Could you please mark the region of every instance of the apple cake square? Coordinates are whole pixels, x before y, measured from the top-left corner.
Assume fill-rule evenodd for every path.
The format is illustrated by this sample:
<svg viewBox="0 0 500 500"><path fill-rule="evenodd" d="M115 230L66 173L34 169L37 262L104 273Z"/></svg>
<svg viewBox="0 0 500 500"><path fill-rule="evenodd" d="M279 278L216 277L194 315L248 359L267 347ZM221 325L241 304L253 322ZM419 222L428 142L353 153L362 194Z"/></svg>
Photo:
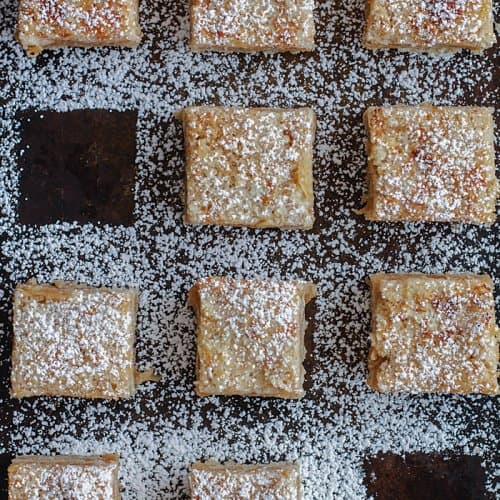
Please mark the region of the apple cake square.
<svg viewBox="0 0 500 500"><path fill-rule="evenodd" d="M493 109L477 107L459 107L433 106L428 104L416 106L394 106L372 107L365 112L365 121L368 134L368 197L366 206L362 211L368 220L381 221L404 221L457 222L490 225L496 221L496 203L499 187L495 174L494 130Z"/></svg>
<svg viewBox="0 0 500 500"><path fill-rule="evenodd" d="M288 398L301 398L304 394L303 384L304 376L303 362L305 353L304 336L306 327L305 306L315 295L316 291L314 284L304 282L251 280L238 280L230 278L200 278L189 292L189 302L194 308L197 318L197 352L195 389L198 395L233 395Z"/></svg>
<svg viewBox="0 0 500 500"><path fill-rule="evenodd" d="M196 463L191 466L189 477L191 500L226 499L275 499L298 500L302 499L302 488L299 464L293 463L276 463L265 465L251 465L204 463Z"/></svg>
<svg viewBox="0 0 500 500"><path fill-rule="evenodd" d="M120 491L118 477L119 457L110 454L98 456L21 456L14 459L8 469L8 490L9 500L21 500L34 499L47 500L52 499L105 500L120 500Z"/></svg>
<svg viewBox="0 0 500 500"><path fill-rule="evenodd" d="M242 0L190 0L190 47L194 51L255 52L253 51L289 52L312 51L315 45L314 40L315 35L314 16L314 0Z"/></svg>
<svg viewBox="0 0 500 500"><path fill-rule="evenodd" d="M316 119L314 111L307 108L297 109L233 108L211 107L191 107L183 110L181 114L184 128L186 161L185 190L185 222L189 224L213 224L259 228L310 229L314 222L314 206L312 161Z"/></svg>
<svg viewBox="0 0 500 500"><path fill-rule="evenodd" d="M462 49L469 49L475 51L480 51L493 46L496 40L493 24L492 0L452 0L367 0L366 11L365 46L370 49L384 49L393 48L414 51L439 52L452 52Z"/></svg>
<svg viewBox="0 0 500 500"><path fill-rule="evenodd" d="M135 393L136 385L140 380L140 374L136 373L134 344L138 299L137 290L97 288L59 281L53 285L36 283L32 280L24 284L18 285L14 293L13 316L13 341L11 383L11 396L17 398L36 396L68 396L84 398L104 398L111 399L129 397Z"/></svg>
<svg viewBox="0 0 500 500"><path fill-rule="evenodd" d="M492 281L487 275L453 274L437 275L411 274L380 274L371 277L372 324L368 383L372 388L382 392L471 393L498 394L497 364L499 359L498 342L500 331L495 322L495 306Z"/></svg>
<svg viewBox="0 0 500 500"><path fill-rule="evenodd" d="M35 56L45 49L66 46L138 46L142 36L139 23L139 0L19 0L17 38L30 56Z"/></svg>

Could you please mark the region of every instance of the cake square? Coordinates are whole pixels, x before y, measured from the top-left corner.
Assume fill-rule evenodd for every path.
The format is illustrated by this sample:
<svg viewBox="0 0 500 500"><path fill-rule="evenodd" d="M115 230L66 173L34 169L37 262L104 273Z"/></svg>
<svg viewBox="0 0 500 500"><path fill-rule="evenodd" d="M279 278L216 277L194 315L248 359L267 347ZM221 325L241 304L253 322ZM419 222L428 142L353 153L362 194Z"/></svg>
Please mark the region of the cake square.
<svg viewBox="0 0 500 500"><path fill-rule="evenodd" d="M251 465L204 463L195 463L191 466L189 481L192 500L225 499L275 499L298 500L302 499L302 488L299 464L293 463L277 463L265 465Z"/></svg>
<svg viewBox="0 0 500 500"><path fill-rule="evenodd" d="M17 35L19 41L30 56L35 56L45 49L66 46L138 46L142 36L139 23L139 0L19 0Z"/></svg>
<svg viewBox="0 0 500 500"><path fill-rule="evenodd" d="M306 327L305 306L316 294L316 288L312 283L299 282L248 280L238 280L230 278L203 278L197 280L189 294L189 302L194 308L197 318L197 354L195 392L201 396L214 395L233 395L288 398L301 398L304 394L303 386L304 374L303 362L305 353L304 336Z"/></svg>
<svg viewBox="0 0 500 500"><path fill-rule="evenodd" d="M119 459L117 455L108 454L100 456L23 456L15 458L8 469L8 488L9 500L19 500L34 499L47 500L51 499L106 500L118 500L120 496L118 477L118 469Z"/></svg>
<svg viewBox="0 0 500 500"><path fill-rule="evenodd" d="M368 132L368 198L366 207L362 211L367 219L377 221L414 221L457 222L491 225L496 221L496 201L499 189L495 173L493 108L469 107L439 107L425 104L417 106L406 106L400 105L368 108L365 114L365 121Z"/></svg>
<svg viewBox="0 0 500 500"><path fill-rule="evenodd" d="M365 37L364 42L366 47L370 49L386 49L393 48L414 51L441 52L451 52L463 49L469 49L479 51L493 46L496 40L493 24L492 0L459 1L439 0L367 0Z"/></svg>
<svg viewBox="0 0 500 500"><path fill-rule="evenodd" d="M499 328L495 324L495 306L492 281L488 276L464 274L452 275L394 274L377 274L371 277L372 317L371 347L368 362L369 372L368 385L381 392L472 393L497 394L499 389L497 377Z"/></svg>
<svg viewBox="0 0 500 500"><path fill-rule="evenodd" d="M316 120L315 113L309 108L288 109L199 107L189 107L181 112L184 128L186 163L185 222L189 224L214 224L260 228L278 227L284 229L311 229L314 222L314 206L312 160Z"/></svg>
<svg viewBox="0 0 500 500"><path fill-rule="evenodd" d="M190 48L194 51L206 51L246 52L255 51L288 52L313 51L315 46L314 39L315 35L314 16L314 0L290 0L286 2L279 0L242 0L238 1L230 0L190 0Z"/></svg>
<svg viewBox="0 0 500 500"><path fill-rule="evenodd" d="M138 298L137 290L96 288L59 281L53 285L38 284L34 280L18 286L14 293L13 316L13 341L11 383L11 396L17 398L45 395L50 396L69 396L85 398L103 398L112 399L132 396L135 392L136 378L134 345Z"/></svg>

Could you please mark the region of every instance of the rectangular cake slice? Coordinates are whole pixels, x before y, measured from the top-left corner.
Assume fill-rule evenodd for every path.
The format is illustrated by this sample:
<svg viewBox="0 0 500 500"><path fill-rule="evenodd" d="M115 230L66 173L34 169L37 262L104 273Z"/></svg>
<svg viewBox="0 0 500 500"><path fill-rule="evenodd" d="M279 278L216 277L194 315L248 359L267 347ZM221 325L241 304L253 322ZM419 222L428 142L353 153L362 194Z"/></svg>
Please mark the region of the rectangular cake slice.
<svg viewBox="0 0 500 500"><path fill-rule="evenodd" d="M192 500L227 499L263 499L298 500L302 499L302 488L299 464L294 463L278 463L266 465L247 465L207 463L196 463L191 466L189 480Z"/></svg>
<svg viewBox="0 0 500 500"><path fill-rule="evenodd" d="M488 276L463 274L452 275L396 274L375 274L371 279L372 320L371 347L368 364L369 370L368 384L380 392L470 393L498 394L497 366L499 361L498 342L500 331L495 322L495 306L492 281Z"/></svg>
<svg viewBox="0 0 500 500"><path fill-rule="evenodd" d="M255 51L289 52L310 51L314 50L314 40L315 32L313 11L314 7L314 0L289 0L285 2L278 0L190 0L190 48L195 51L202 51L206 50L235 52L240 51L248 52Z"/></svg>
<svg viewBox="0 0 500 500"><path fill-rule="evenodd" d="M53 285L39 284L31 281L25 284L18 285L14 293L13 318L13 342L11 384L11 396L18 398L43 395L50 396L69 396L87 398L119 398L132 396L135 392L136 378L134 342L138 299L137 290L96 288L65 282L57 282Z"/></svg>
<svg viewBox="0 0 500 500"><path fill-rule="evenodd" d="M47 500L51 499L106 500L117 500L121 497L118 479L118 469L119 459L117 455L103 455L101 456L23 456L15 458L8 469L8 482L9 500L23 500L34 499Z"/></svg>
<svg viewBox="0 0 500 500"><path fill-rule="evenodd" d="M365 112L365 121L368 133L368 169L369 187L367 204L363 211L367 219L378 221L414 221L459 222L490 225L496 221L496 202L499 191L495 168L493 109L477 107L441 107L424 104L417 106L394 106L372 107Z"/></svg>
<svg viewBox="0 0 500 500"><path fill-rule="evenodd" d="M315 296L316 290L314 284L298 282L239 280L228 278L203 278L198 280L190 292L189 301L197 314L197 357L195 390L201 397L213 394L292 398L303 397L304 361L305 305Z"/></svg>
<svg viewBox="0 0 500 500"><path fill-rule="evenodd" d="M367 0L365 39L365 46L370 49L384 49L393 48L417 51L440 52L446 52L467 49L478 51L492 47L496 40L493 25L492 0L457 1L441 0Z"/></svg>
<svg viewBox="0 0 500 500"><path fill-rule="evenodd" d="M35 56L44 49L65 46L138 46L142 36L139 23L139 0L19 0L17 38L29 55Z"/></svg>
<svg viewBox="0 0 500 500"><path fill-rule="evenodd" d="M219 107L191 107L183 110L181 116L184 126L186 165L185 222L191 224L216 224L232 226L245 226L258 228L275 227L286 229L311 229L314 222L314 206L312 160L316 120L315 113L310 109L223 108Z"/></svg>

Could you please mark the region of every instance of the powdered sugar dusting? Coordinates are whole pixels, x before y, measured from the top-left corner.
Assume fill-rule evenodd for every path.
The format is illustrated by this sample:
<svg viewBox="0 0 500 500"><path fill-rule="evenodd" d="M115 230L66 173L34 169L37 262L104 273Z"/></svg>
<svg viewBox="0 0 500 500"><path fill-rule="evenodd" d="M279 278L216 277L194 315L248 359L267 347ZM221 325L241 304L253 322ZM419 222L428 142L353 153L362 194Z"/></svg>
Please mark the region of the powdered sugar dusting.
<svg viewBox="0 0 500 500"><path fill-rule="evenodd" d="M463 54L443 59L397 53L374 54L361 48L364 2L317 1L317 51L307 55L194 54L188 51L188 22L186 2L149 0L140 3L144 42L136 49L68 49L29 60L13 37L16 2L9 0L0 4L1 157L0 206L2 312L11 308L12 286L34 276L43 283L59 278L98 285L141 288L137 350L139 368L154 367L163 377L162 383L141 386L135 399L113 402L40 398L18 402L7 398L7 378L2 378L1 452L13 454L60 453L87 454L120 453L120 476L124 499L175 498L186 494L189 464L204 459L253 463L300 460L306 498L365 498L363 459L381 450L398 453L454 450L480 456L488 473L490 493L495 486L498 403L490 397L383 395L369 390L366 384L369 328L369 292L364 279L373 272L485 272L497 279L498 223L490 228L453 225L369 223L353 212L362 206L366 169L362 115L369 105L430 102L446 105L494 105L496 98L493 57ZM312 107L319 116L314 158L316 227L310 232L183 226L183 128L172 115L188 105ZM313 334L305 397L299 401L261 400L217 397L199 398L193 392L196 350L194 316L185 303L187 292L198 277L225 276L254 279L306 280L318 284L318 296L307 311ZM64 111L82 108L139 109L138 123L135 225L128 227L66 223L35 227L22 226L17 221L19 124L15 112L31 107ZM9 342L1 342L2 366L8 367Z"/></svg>
<svg viewBox="0 0 500 500"><path fill-rule="evenodd" d="M13 312L14 346L12 354L12 395L17 398L38 395L113 398L128 397L135 392L134 334L136 321L137 295L135 290L125 290L81 287L68 283L59 283L55 286L26 283L18 286L15 290Z"/></svg>
<svg viewBox="0 0 500 500"><path fill-rule="evenodd" d="M314 221L314 205L312 171L312 155L316 122L314 112L309 109L282 110L191 107L182 112L184 126L186 157L186 173L185 222L196 224L213 224L304 229L311 229Z"/></svg>
<svg viewBox="0 0 500 500"><path fill-rule="evenodd" d="M272 50L285 51L312 50L314 46L314 19L313 15L314 5L314 0L296 0L292 2L285 2L278 0L190 0L191 17L191 47L196 50L210 49L234 51L257 50Z"/></svg>
<svg viewBox="0 0 500 500"><path fill-rule="evenodd" d="M197 334L196 391L202 395L218 394L301 398L304 394L303 381L304 335L305 331L304 306L315 294L315 285L304 283L249 280L235 280L228 278L200 278L190 292L189 299L197 313Z"/></svg>
<svg viewBox="0 0 500 500"><path fill-rule="evenodd" d="M370 182L368 203L364 213L372 220L414 220L480 223L489 224L496 220L496 202L500 187L495 176L495 168L492 109L467 107L436 107L425 105L416 107L398 106L369 108L365 116L369 135L368 149Z"/></svg>
<svg viewBox="0 0 500 500"><path fill-rule="evenodd" d="M453 50L464 48L479 50L491 47L495 42L495 36L493 31L492 8L492 0L422 0L418 1L398 0L368 0L368 25L366 33L366 43L373 48L385 48L394 47L407 48L413 50Z"/></svg>
<svg viewBox="0 0 500 500"><path fill-rule="evenodd" d="M87 458L83 457L56 457L51 459L34 457L18 457L9 470L9 480L10 490L9 499L14 500L22 500L28 498L51 498L55 500L67 498L77 498L83 500L89 500L97 498L116 498L116 484L118 464L118 456L109 456Z"/></svg>

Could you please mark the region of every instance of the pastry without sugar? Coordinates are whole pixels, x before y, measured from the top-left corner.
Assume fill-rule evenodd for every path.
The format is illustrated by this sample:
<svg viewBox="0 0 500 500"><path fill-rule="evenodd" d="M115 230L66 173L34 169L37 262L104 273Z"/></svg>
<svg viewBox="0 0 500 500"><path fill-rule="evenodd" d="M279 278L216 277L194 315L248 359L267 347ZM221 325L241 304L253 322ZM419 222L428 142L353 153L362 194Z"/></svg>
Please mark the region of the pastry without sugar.
<svg viewBox="0 0 500 500"><path fill-rule="evenodd" d="M135 351L134 347L138 297L137 290L96 288L59 281L53 285L37 284L34 279L24 284L18 285L14 293L13 316L13 341L11 383L11 396L17 398L33 396L69 396L85 398L123 398L132 396L135 392L137 383L155 378L149 373L137 373L135 365Z"/></svg>
<svg viewBox="0 0 500 500"><path fill-rule="evenodd" d="M119 456L109 454L100 456L22 456L14 459L8 469L9 500L26 500L31 499L46 500L67 499L90 500L119 500L120 496L119 490L118 473Z"/></svg>
<svg viewBox="0 0 500 500"><path fill-rule="evenodd" d="M495 306L492 281L488 276L464 274L452 275L395 274L377 274L371 277L372 317L371 347L368 360L369 374L368 383L372 388L382 392L469 393L498 394L499 390L497 368L499 358L498 343L500 331L495 322Z"/></svg>
<svg viewBox="0 0 500 500"><path fill-rule="evenodd" d="M289 0L285 2L278 0L190 0L190 48L194 51L202 51L206 50L232 52L240 51L247 52L255 51L288 52L313 51L315 45L314 40L315 32L313 11L314 7L314 0Z"/></svg>
<svg viewBox="0 0 500 500"><path fill-rule="evenodd" d="M247 465L207 463L196 463L191 466L189 477L191 496L192 500L228 499L237 500L255 499L296 500L302 499L302 489L299 465L295 463L277 463L266 465Z"/></svg>
<svg viewBox="0 0 500 500"><path fill-rule="evenodd" d="M414 51L441 52L451 52L463 49L470 49L474 51L480 51L493 46L496 40L493 24L492 0L418 0L367 0L366 13L365 46L370 49L384 49L393 48Z"/></svg>
<svg viewBox="0 0 500 500"><path fill-rule="evenodd" d="M309 108L293 109L191 107L183 110L180 115L184 128L186 163L185 212L184 219L187 224L217 224L231 226L244 226L257 228L310 229L314 222L314 206L312 160L316 120L315 113Z"/></svg>
<svg viewBox="0 0 500 500"><path fill-rule="evenodd" d="M363 212L368 220L381 221L414 221L457 222L490 225L496 221L496 203L499 187L495 174L494 127L492 108L470 107L440 107L426 104L417 106L394 106L372 107L365 112L365 122L368 133L368 200Z"/></svg>
<svg viewBox="0 0 500 500"><path fill-rule="evenodd" d="M45 49L66 46L138 46L142 36L139 23L139 0L19 0L17 38L30 56L35 56Z"/></svg>
<svg viewBox="0 0 500 500"><path fill-rule="evenodd" d="M290 398L301 398L304 394L303 384L304 376L303 360L305 355L304 336L306 325L304 314L305 305L316 295L316 288L312 283L250 280L237 280L229 278L203 278L197 280L189 294L189 302L194 308L197 318L197 353L195 389L198 395L205 396L214 394Z"/></svg>

